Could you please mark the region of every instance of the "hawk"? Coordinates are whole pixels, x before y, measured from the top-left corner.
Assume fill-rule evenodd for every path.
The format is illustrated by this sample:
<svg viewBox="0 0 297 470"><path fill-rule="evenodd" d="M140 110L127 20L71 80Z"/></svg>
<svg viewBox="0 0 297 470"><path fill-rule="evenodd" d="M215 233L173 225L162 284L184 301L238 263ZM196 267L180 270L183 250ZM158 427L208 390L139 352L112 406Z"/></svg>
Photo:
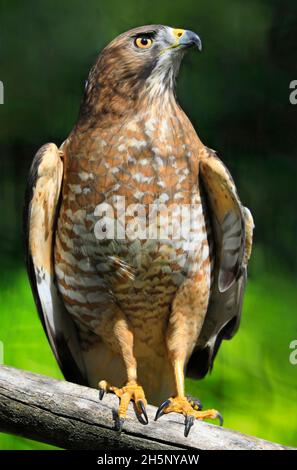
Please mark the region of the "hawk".
<svg viewBox="0 0 297 470"><path fill-rule="evenodd" d="M231 338L239 327L248 261L251 255L253 222L250 212L241 203L231 176L217 154L202 143L189 120L177 102L175 94L175 82L184 53L190 48L202 49L200 37L192 31L159 25L150 25L131 30L114 39L100 54L88 77L78 119L71 133L59 148L53 143L46 144L36 153L29 175L25 216L28 273L40 318L54 354L66 379L78 383L99 388L100 399L106 391L115 393L119 398L117 428L122 428L130 400L134 403L135 411L144 424L148 422L146 410L147 402L159 405L156 419L165 413L176 412L185 416L185 436L195 420L222 418L219 412L213 409L202 411L200 403L185 396L185 374L201 379L210 370L222 340ZM168 210L175 214L168 223ZM163 234L167 224L169 236Z"/></svg>

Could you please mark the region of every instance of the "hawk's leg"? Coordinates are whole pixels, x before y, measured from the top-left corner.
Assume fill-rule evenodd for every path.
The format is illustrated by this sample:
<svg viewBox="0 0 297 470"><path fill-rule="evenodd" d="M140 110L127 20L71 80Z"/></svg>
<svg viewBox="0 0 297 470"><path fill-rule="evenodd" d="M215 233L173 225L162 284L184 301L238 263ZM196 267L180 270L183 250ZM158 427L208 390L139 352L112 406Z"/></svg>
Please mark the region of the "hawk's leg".
<svg viewBox="0 0 297 470"><path fill-rule="evenodd" d="M169 355L172 362L174 372L176 388L176 393L162 404L159 408L156 414L156 419L166 413L175 412L185 415L185 436L187 436L195 419L202 420L219 418L222 424L222 419L220 413L216 410L212 409L204 411L198 410L193 407L185 394L184 384L185 378L185 367L195 345L204 320L207 309L208 302L209 290L206 272L200 271L193 278L189 279L182 285L175 298L172 308L172 313L170 317L167 338L167 343Z"/></svg>
<svg viewBox="0 0 297 470"><path fill-rule="evenodd" d="M117 429L121 431L130 401L134 402L135 413L142 424L147 424L148 420L146 411L147 401L142 387L137 382L137 366L135 357L133 351L134 337L131 329L124 314L119 310L113 309L113 315L106 316L100 327L100 334L106 343L112 350L120 355L124 362L127 374L127 383L121 388L113 386L103 379L98 383L99 391L99 398L102 399L105 393L112 392L118 396L120 401L118 412Z"/></svg>
<svg viewBox="0 0 297 470"><path fill-rule="evenodd" d="M177 394L167 400L158 408L155 419L156 420L161 416L168 413L173 412L179 413L185 415L185 428L184 435L187 437L195 419L201 420L208 419L214 419L219 418L221 426L223 422L221 414L215 409L211 409L203 411L195 409L184 393L184 367L182 363L174 362L174 368L175 374L180 376L177 383Z"/></svg>
<svg viewBox="0 0 297 470"><path fill-rule="evenodd" d="M148 419L146 411L146 407L147 403L143 389L136 381L128 381L126 385L121 388L115 387L103 380L99 382L99 396L101 400L105 392L112 392L116 394L120 399L120 403L118 411L117 429L121 430L125 419L129 403L132 401L134 402L134 406L135 412L139 420L143 424L148 424Z"/></svg>

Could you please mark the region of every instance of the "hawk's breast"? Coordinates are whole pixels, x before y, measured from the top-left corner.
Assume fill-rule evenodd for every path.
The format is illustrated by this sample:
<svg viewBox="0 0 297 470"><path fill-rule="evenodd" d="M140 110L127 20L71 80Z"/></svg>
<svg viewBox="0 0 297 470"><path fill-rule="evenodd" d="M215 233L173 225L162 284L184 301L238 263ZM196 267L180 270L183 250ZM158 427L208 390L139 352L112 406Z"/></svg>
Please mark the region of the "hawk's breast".
<svg viewBox="0 0 297 470"><path fill-rule="evenodd" d="M209 250L206 229L206 216L198 185L198 155L199 141L191 125L174 117L162 120L148 113L114 129L96 129L88 132L88 138L84 140L78 132L71 138L67 151L67 164L64 181L63 197L57 229L55 260L57 282L67 308L80 324L96 332L102 313L112 310L114 305L118 305L151 346L159 341L167 322L171 304L178 289L186 277L193 275L209 263ZM144 318L149 319L149 331L143 327ZM155 323L159 328L151 327Z"/></svg>

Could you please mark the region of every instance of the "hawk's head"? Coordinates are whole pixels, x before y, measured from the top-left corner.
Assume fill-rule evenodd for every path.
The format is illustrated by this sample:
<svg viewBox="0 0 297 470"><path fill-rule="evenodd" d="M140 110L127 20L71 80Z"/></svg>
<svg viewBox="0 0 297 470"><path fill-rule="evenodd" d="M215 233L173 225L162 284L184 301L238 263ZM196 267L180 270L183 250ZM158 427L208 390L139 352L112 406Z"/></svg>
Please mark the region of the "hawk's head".
<svg viewBox="0 0 297 470"><path fill-rule="evenodd" d="M185 50L190 47L195 46L201 51L202 47L201 41L198 35L194 32L160 25L152 25L134 29L121 35L111 42L103 52L103 57L109 60L109 57L113 58L118 58L113 65L114 71L117 76L123 80L131 78L133 76L140 81L148 79L151 81L154 76L156 80L164 82L164 85L171 85L171 80L175 77Z"/></svg>
<svg viewBox="0 0 297 470"><path fill-rule="evenodd" d="M86 88L85 104L100 100L117 100L121 102L123 98L136 100L139 96L141 91L145 90L146 94L160 97L167 90L173 90L176 75L179 69L180 63L186 49L194 46L201 52L202 46L201 41L198 35L192 31L160 25L151 25L133 29L115 38L102 52L90 73Z"/></svg>

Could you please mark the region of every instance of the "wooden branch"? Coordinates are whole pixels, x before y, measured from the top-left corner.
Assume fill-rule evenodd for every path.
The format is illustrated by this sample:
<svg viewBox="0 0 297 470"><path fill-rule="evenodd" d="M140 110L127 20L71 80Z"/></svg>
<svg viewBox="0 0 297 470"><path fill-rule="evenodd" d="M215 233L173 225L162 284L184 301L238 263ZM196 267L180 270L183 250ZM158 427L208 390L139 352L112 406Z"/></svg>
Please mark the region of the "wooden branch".
<svg viewBox="0 0 297 470"><path fill-rule="evenodd" d="M154 422L156 407L148 406L149 425L145 426L138 422L133 409L131 405L121 434L114 430L114 416L118 403L117 397L111 394L105 396L101 403L98 399L98 391L93 389L35 374L10 367L0 366L0 431L18 435L51 444L68 449L108 450L115 449L148 449L161 450L180 449L203 450L217 449L254 450L272 449L277 450L286 449L281 445L272 443L203 422L196 422L193 427L188 438L183 437L183 417L175 414L165 415L158 422Z"/></svg>

